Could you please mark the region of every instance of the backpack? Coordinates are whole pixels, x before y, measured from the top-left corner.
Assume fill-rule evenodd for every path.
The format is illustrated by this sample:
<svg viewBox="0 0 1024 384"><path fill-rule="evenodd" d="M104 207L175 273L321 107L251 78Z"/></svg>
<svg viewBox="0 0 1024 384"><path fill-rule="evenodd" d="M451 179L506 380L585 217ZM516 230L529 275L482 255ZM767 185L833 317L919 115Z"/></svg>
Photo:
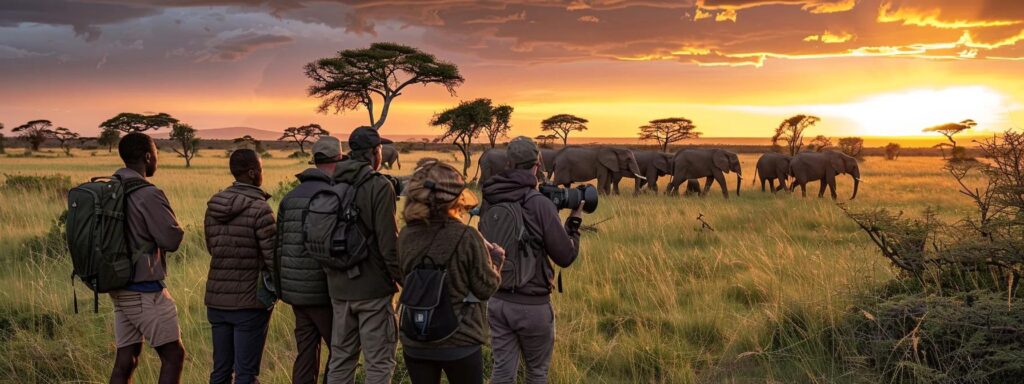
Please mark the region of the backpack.
<svg viewBox="0 0 1024 384"><path fill-rule="evenodd" d="M137 253L129 246L129 230L127 223L127 200L129 195L136 190L152 185L145 180L137 178L124 180L116 177L96 177L68 191L68 211L65 222L67 246L73 263L72 284L76 275L94 292L94 311L98 313L98 294L108 292L125 287L132 281ZM77 293L75 293L75 312L78 312Z"/></svg>
<svg viewBox="0 0 1024 384"><path fill-rule="evenodd" d="M543 195L537 194L529 194L521 201L504 202L492 205L487 210L481 217L479 227L484 238L488 241L502 247L505 251L506 257L501 269L501 281L499 289L512 292L528 283L538 271L538 264L547 262L539 246L540 238L532 233L526 224L523 206L530 198Z"/></svg>
<svg viewBox="0 0 1024 384"><path fill-rule="evenodd" d="M359 218L359 210L354 203L356 191L361 184L338 183L320 190L311 197L303 220L304 244L311 257L324 267L340 270L347 270L358 275L357 266L369 258L370 247L369 236Z"/></svg>
<svg viewBox="0 0 1024 384"><path fill-rule="evenodd" d="M437 342L445 340L456 333L466 312L471 306L464 305L460 314L456 314L449 297L449 288L447 266L436 263L430 256L424 256L420 263L407 274L403 282L401 295L399 299L400 311L399 327L403 334L410 339L421 342ZM479 301L471 293L462 301L466 303L478 303ZM461 238L453 249L452 256L456 252L461 242Z"/></svg>

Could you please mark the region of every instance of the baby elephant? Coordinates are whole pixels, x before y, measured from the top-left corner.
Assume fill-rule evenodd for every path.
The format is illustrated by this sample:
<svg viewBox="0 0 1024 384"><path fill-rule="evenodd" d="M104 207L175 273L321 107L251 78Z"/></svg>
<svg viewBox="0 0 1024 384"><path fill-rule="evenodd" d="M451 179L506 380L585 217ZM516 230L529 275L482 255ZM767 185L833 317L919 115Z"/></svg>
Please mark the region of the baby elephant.
<svg viewBox="0 0 1024 384"><path fill-rule="evenodd" d="M782 190L787 190L787 180L789 176L789 172L791 156L774 153L766 153L760 157L756 164L755 177L753 183L760 182L762 192L766 191L765 186L767 181L772 193ZM774 187L777 179L779 183L778 188Z"/></svg>

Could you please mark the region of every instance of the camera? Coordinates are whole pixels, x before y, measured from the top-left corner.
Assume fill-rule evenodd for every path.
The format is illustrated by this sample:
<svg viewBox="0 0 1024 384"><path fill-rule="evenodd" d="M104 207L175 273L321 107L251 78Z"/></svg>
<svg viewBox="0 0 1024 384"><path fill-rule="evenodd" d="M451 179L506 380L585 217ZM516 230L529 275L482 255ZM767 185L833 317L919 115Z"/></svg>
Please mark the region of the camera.
<svg viewBox="0 0 1024 384"><path fill-rule="evenodd" d="M381 174L387 181L391 183L395 191L396 197L400 197L403 193L406 185L408 181L409 177L401 177L403 178L396 177L386 174Z"/></svg>
<svg viewBox="0 0 1024 384"><path fill-rule="evenodd" d="M538 188L540 193L553 202L558 209L575 209L583 201L583 211L587 213L593 213L596 209L598 205L598 191L593 185L581 185L574 188L563 188L553 184L545 183Z"/></svg>

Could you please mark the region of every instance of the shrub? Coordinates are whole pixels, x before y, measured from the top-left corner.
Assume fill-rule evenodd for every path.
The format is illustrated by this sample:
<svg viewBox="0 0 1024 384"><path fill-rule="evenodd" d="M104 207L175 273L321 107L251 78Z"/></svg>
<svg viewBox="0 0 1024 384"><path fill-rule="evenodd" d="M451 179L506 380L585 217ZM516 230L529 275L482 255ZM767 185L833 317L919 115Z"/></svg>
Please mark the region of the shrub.
<svg viewBox="0 0 1024 384"><path fill-rule="evenodd" d="M863 150L864 140L859 137L846 137L839 139L838 144L840 151L848 155L857 159L863 159Z"/></svg>
<svg viewBox="0 0 1024 384"><path fill-rule="evenodd" d="M306 153L298 151L294 152L287 157L290 159L303 159L309 157L310 155Z"/></svg>
<svg viewBox="0 0 1024 384"><path fill-rule="evenodd" d="M269 152L264 152L260 154L260 157L263 159L268 159L273 158L273 155Z"/></svg>
<svg viewBox="0 0 1024 384"><path fill-rule="evenodd" d="M52 192L61 194L65 194L73 186L69 176L60 174L54 175L30 175L4 174L5 178L4 188L9 189L27 191L33 191Z"/></svg>
<svg viewBox="0 0 1024 384"><path fill-rule="evenodd" d="M51 259L60 259L68 256L65 223L67 212L66 210L52 221L50 227L46 233L38 236L27 241L25 245L30 256L34 259L42 258Z"/></svg>
<svg viewBox="0 0 1024 384"><path fill-rule="evenodd" d="M901 148L900 144L894 142L890 142L884 147L885 153L885 158L888 160L897 160L899 156Z"/></svg>

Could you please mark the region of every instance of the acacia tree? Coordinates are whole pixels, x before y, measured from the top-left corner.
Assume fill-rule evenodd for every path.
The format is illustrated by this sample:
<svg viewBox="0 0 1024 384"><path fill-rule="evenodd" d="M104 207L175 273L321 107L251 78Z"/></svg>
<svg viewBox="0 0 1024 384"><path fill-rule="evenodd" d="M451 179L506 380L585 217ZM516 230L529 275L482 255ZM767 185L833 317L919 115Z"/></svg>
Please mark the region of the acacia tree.
<svg viewBox="0 0 1024 384"><path fill-rule="evenodd" d="M539 142L541 146L547 147L548 146L558 137L552 134L545 135L541 134L543 135L538 135L533 139Z"/></svg>
<svg viewBox="0 0 1024 384"><path fill-rule="evenodd" d="M12 129L12 132L19 133L30 145L32 151L38 151L40 147L47 139L53 135L52 122L48 120L33 120Z"/></svg>
<svg viewBox="0 0 1024 384"><path fill-rule="evenodd" d="M70 131L68 128L63 127L59 127L52 131L50 136L59 141L60 146L67 156L71 157L71 147L74 140L78 140L81 137L78 133Z"/></svg>
<svg viewBox="0 0 1024 384"><path fill-rule="evenodd" d="M551 131L555 136L563 141L563 146L567 146L567 141L569 136L572 131L583 131L587 129L586 125L589 121L586 119L569 114L560 114L549 117L541 122L541 129L544 131Z"/></svg>
<svg viewBox="0 0 1024 384"><path fill-rule="evenodd" d="M265 152L261 141L256 139L250 135L243 135L245 136L234 139L233 142L241 148L245 148L252 149L256 152L261 154Z"/></svg>
<svg viewBox="0 0 1024 384"><path fill-rule="evenodd" d="M885 152L885 156L887 160L896 160L898 159L901 148L900 144L893 142L889 142L884 148Z"/></svg>
<svg viewBox="0 0 1024 384"><path fill-rule="evenodd" d="M190 125L182 123L174 123L172 127L172 131L169 138L181 146L180 150L172 146L172 150L184 159L186 164L186 168L189 168L191 161L198 152L200 139L196 137L197 131Z"/></svg>
<svg viewBox="0 0 1024 384"><path fill-rule="evenodd" d="M977 124L973 119L967 119L957 123L948 123L927 128L924 129L923 132L936 132L945 136L950 143L949 147L951 148L951 159L961 159L965 157L965 151L959 148L955 139L954 138L955 135L975 127ZM935 145L942 151L943 158L945 158L944 146Z"/></svg>
<svg viewBox="0 0 1024 384"><path fill-rule="evenodd" d="M120 139L121 131L116 129L103 129L101 133L97 139L97 143L104 146L108 146L108 153L112 152L112 146L117 145Z"/></svg>
<svg viewBox="0 0 1024 384"><path fill-rule="evenodd" d="M179 121L179 120L165 113L160 113L149 115L133 113L119 113L119 114L105 121L98 126L105 130L109 129L116 130L126 133L139 132L147 131L151 129L155 130L170 127Z"/></svg>
<svg viewBox="0 0 1024 384"><path fill-rule="evenodd" d="M860 160L863 159L863 150L864 140L859 137L845 137L838 140L839 150L845 154Z"/></svg>
<svg viewBox="0 0 1024 384"><path fill-rule="evenodd" d="M300 153L305 154L304 145L313 139L322 136L329 135L329 132L324 129L318 124L314 123L296 127L290 127L285 129L283 134L278 140L292 140L296 142L300 148Z"/></svg>
<svg viewBox="0 0 1024 384"><path fill-rule="evenodd" d="M828 148L834 146L830 138L823 135L818 135L813 138L807 146L808 149L818 152L821 152Z"/></svg>
<svg viewBox="0 0 1024 384"><path fill-rule="evenodd" d="M494 148L498 139L502 137L506 137L511 128L510 121L511 115L513 111L513 107L506 105L500 105L492 108L490 113L491 117L490 122L484 129L490 144L491 148ZM490 105L490 100L487 100L488 105Z"/></svg>
<svg viewBox="0 0 1024 384"><path fill-rule="evenodd" d="M803 134L806 129L818 123L821 119L815 116L800 114L786 119L776 128L772 140L772 145L787 151L790 156L794 156L799 153L803 145ZM785 143L784 147L778 143Z"/></svg>
<svg viewBox="0 0 1024 384"><path fill-rule="evenodd" d="M411 47L394 43L378 42L365 49L341 50L336 56L317 60L305 65L305 73L313 82L308 91L308 95L322 99L318 111L323 114L332 109L337 114L363 106L367 111L371 128L378 129L385 123L391 104L410 84L441 84L454 97L456 88L465 81L454 64L439 60L432 55ZM375 112L376 99L380 101L382 107L378 116Z"/></svg>
<svg viewBox="0 0 1024 384"><path fill-rule="evenodd" d="M457 106L436 114L430 121L430 126L443 127L445 130L437 141L450 141L459 149L463 156L463 176L468 178L468 171L471 164L471 143L492 120L490 100L486 99L478 99L468 102L462 102Z"/></svg>
<svg viewBox="0 0 1024 384"><path fill-rule="evenodd" d="M651 120L648 125L640 126L639 136L641 140L656 140L661 147L663 152L667 152L669 144L686 139L696 138L700 136L701 132L695 131L696 127L690 119L678 117Z"/></svg>

